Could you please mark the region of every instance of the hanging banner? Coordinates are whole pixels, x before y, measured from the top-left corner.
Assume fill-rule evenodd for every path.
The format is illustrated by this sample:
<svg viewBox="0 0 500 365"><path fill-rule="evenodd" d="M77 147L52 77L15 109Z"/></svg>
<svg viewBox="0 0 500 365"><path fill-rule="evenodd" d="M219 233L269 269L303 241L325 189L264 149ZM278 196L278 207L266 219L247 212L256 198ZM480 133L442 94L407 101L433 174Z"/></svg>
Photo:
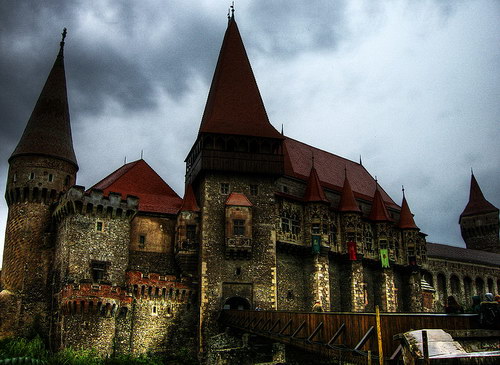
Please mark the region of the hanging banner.
<svg viewBox="0 0 500 365"><path fill-rule="evenodd" d="M317 235L313 235L312 238L312 251L314 254L318 254L320 253L321 243L321 236Z"/></svg>
<svg viewBox="0 0 500 365"><path fill-rule="evenodd" d="M351 241L347 243L348 249L349 259L354 261L357 260L357 251L356 242Z"/></svg>
<svg viewBox="0 0 500 365"><path fill-rule="evenodd" d="M389 262L388 249L380 249L380 256L381 260L382 268L388 268L390 267Z"/></svg>

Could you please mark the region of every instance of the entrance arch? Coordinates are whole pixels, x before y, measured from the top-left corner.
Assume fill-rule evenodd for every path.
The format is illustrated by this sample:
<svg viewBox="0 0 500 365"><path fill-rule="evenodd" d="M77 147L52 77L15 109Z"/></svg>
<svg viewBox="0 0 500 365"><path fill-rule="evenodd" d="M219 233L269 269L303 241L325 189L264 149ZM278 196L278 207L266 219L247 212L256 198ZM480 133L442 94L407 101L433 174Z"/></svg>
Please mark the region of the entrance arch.
<svg viewBox="0 0 500 365"><path fill-rule="evenodd" d="M231 297L226 300L223 306L223 309L242 310L249 310L250 308L250 302L245 298L234 296L235 297Z"/></svg>

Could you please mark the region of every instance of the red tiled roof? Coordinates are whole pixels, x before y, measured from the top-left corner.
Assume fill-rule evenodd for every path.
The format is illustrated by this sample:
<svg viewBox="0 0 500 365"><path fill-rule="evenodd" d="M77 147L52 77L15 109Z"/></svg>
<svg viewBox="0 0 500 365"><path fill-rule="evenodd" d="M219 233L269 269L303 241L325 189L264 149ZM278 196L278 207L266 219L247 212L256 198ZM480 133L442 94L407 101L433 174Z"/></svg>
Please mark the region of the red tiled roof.
<svg viewBox="0 0 500 365"><path fill-rule="evenodd" d="M244 194L240 193L232 192L228 197L225 203L226 205L233 206L246 206L250 207L253 206L252 204Z"/></svg>
<svg viewBox="0 0 500 365"><path fill-rule="evenodd" d="M73 147L68 104L63 52L61 47L60 51L55 61L20 140L9 160L15 156L26 155L43 155L55 157L69 162L73 164L78 168L76 157Z"/></svg>
<svg viewBox="0 0 500 365"><path fill-rule="evenodd" d="M392 219L390 219L379 189L377 188L375 191L375 195L373 199L371 210L369 215L368 218L369 219L373 221L378 222L390 221Z"/></svg>
<svg viewBox="0 0 500 365"><path fill-rule="evenodd" d="M188 184L186 188L185 194L184 197L180 211L186 211L199 212L200 210L195 197L193 189L191 184Z"/></svg>
<svg viewBox="0 0 500 365"><path fill-rule="evenodd" d="M349 172L351 186L355 198L363 199L368 201L372 201L375 193L375 180L367 171L363 166L358 163L319 149L293 139L286 137L283 144L284 152L285 174L305 181L307 180L312 166L311 156L314 156L314 163L322 187L341 192L344 184L344 171L346 167ZM389 197L387 193L380 188L380 192L387 207L399 209L399 206Z"/></svg>
<svg viewBox="0 0 500 365"><path fill-rule="evenodd" d="M339 211L346 212L361 212L360 208L355 199L352 190L347 174L347 170L346 169L344 183L341 195L341 199L339 205Z"/></svg>
<svg viewBox="0 0 500 365"><path fill-rule="evenodd" d="M399 228L404 229L418 229L418 228L415 223L414 219L407 202L405 197L403 194L403 199L401 208L399 224L398 223Z"/></svg>
<svg viewBox="0 0 500 365"><path fill-rule="evenodd" d="M460 217L468 216L493 212L497 212L500 210L494 206L486 200L478 184L474 174L471 174L471 180L469 200L465 208Z"/></svg>
<svg viewBox="0 0 500 365"><path fill-rule="evenodd" d="M145 161L141 159L124 165L90 188L95 189L103 190L105 194L112 192L121 193L123 199L128 195L133 195L139 198L139 211L158 213L176 214L182 204L182 200Z"/></svg>
<svg viewBox="0 0 500 365"><path fill-rule="evenodd" d="M484 264L500 267L500 254L478 250L469 249L465 248L448 245L427 242L427 256L430 258L434 258L450 260L455 260L461 262Z"/></svg>
<svg viewBox="0 0 500 365"><path fill-rule="evenodd" d="M329 202L325 195L323 188L321 186L317 172L314 166L313 166L310 171L306 189L304 196L304 201L309 202Z"/></svg>
<svg viewBox="0 0 500 365"><path fill-rule="evenodd" d="M242 135L283 139L282 136L270 123L255 79L235 19L231 18L225 34L201 123L199 132Z"/></svg>

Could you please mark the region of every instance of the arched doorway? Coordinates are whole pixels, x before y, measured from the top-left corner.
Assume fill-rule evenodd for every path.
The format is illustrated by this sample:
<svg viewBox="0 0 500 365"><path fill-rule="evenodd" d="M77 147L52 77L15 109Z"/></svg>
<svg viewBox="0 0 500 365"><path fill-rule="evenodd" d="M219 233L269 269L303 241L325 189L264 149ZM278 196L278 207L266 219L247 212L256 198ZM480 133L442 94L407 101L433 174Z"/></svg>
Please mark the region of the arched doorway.
<svg viewBox="0 0 500 365"><path fill-rule="evenodd" d="M248 300L244 298L235 296L235 297L228 298L225 302L222 309L241 310L246 310L250 309L250 304Z"/></svg>

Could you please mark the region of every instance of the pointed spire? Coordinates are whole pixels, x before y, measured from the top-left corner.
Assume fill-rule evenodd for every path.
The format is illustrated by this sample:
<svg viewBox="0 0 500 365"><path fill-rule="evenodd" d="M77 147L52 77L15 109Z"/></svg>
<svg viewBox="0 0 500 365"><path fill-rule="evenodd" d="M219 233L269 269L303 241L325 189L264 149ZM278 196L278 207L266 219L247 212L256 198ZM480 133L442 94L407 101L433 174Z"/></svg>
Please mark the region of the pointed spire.
<svg viewBox="0 0 500 365"><path fill-rule="evenodd" d="M401 207L399 225L398 223L399 228L404 229L418 229L418 228L415 223L414 219L407 202L406 197L405 199L404 187L402 187L403 197L402 205Z"/></svg>
<svg viewBox="0 0 500 365"><path fill-rule="evenodd" d="M62 39L59 52L44 86L22 136L16 148L12 154L9 160L17 156L24 155L41 155L53 157L70 162L78 168L76 157L73 147L68 104L63 52L64 42L66 35L66 29L62 34Z"/></svg>
<svg viewBox="0 0 500 365"><path fill-rule="evenodd" d="M191 183L186 186L186 189L182 204L180 211L187 211L198 212L201 210L200 209L197 203Z"/></svg>
<svg viewBox="0 0 500 365"><path fill-rule="evenodd" d="M208 97L199 132L204 133L212 133L242 135L283 139L283 137L270 123L256 82L234 17L233 8L231 8L231 14L219 56Z"/></svg>
<svg viewBox="0 0 500 365"><path fill-rule="evenodd" d="M347 168L345 168L345 177L339 207L339 211L344 212L361 212L361 211L355 199L349 180L347 174Z"/></svg>
<svg viewBox="0 0 500 365"><path fill-rule="evenodd" d="M471 180L469 200L465 208L460 217L468 216L493 212L497 212L500 211L496 207L486 200L484 196L474 175L471 169Z"/></svg>
<svg viewBox="0 0 500 365"><path fill-rule="evenodd" d="M368 217L371 220L377 222L390 221L389 215L387 211L386 207L379 189L377 179L376 182L376 187L375 194L373 199L372 206L370 213Z"/></svg>
<svg viewBox="0 0 500 365"><path fill-rule="evenodd" d="M314 166L314 162L313 161L313 165L311 169L304 197L304 200L308 202L328 202L328 200L321 185L317 172ZM313 160L314 161L314 157Z"/></svg>

